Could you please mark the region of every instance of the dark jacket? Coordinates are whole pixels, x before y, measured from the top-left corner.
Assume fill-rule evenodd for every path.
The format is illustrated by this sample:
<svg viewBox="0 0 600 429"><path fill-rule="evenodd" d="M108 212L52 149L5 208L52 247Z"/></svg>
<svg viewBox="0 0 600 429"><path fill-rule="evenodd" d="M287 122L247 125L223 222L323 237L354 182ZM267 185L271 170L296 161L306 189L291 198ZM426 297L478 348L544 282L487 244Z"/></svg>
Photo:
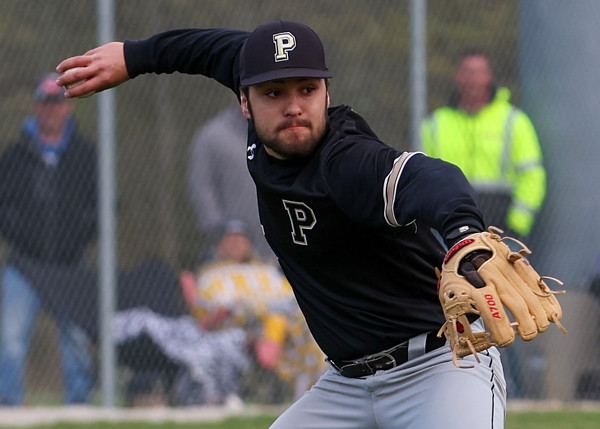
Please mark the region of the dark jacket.
<svg viewBox="0 0 600 429"><path fill-rule="evenodd" d="M36 120L30 118L26 122L20 139L6 150L0 159L0 232L9 246L13 261L23 257L34 262L64 265L75 265L79 262L86 247L94 239L97 229L97 170L95 149L91 146L77 133L73 118L69 119L65 139L58 152L49 154L59 160L55 164L44 162L38 137Z"/></svg>

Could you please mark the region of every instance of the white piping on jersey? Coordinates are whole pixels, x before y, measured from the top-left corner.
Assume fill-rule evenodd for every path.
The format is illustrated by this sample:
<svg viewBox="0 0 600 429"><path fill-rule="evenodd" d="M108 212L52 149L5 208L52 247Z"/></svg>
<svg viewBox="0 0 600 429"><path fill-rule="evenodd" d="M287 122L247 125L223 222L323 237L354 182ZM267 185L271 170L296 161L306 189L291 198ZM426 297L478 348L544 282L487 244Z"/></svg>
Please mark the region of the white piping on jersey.
<svg viewBox="0 0 600 429"><path fill-rule="evenodd" d="M383 188L384 208L384 217L387 223L391 226L397 227L401 226L397 221L394 210L394 206L397 188L404 167L411 157L417 154L425 154L422 152L405 152L395 159L392 169L385 179Z"/></svg>

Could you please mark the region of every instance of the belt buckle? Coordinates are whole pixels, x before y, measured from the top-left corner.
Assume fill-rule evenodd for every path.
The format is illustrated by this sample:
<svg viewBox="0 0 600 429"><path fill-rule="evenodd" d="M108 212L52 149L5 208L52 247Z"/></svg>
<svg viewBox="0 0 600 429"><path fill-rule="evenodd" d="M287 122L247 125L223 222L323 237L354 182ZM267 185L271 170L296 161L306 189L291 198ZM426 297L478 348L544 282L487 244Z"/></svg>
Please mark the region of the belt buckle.
<svg viewBox="0 0 600 429"><path fill-rule="evenodd" d="M357 359L356 360L335 362L329 358L325 359L337 370L343 375L349 377L353 378L375 374L379 370L387 370L398 366L398 362L392 353L401 346L405 346L402 344L391 349L380 352ZM350 370L354 368L358 369L359 373L355 375L349 375Z"/></svg>
<svg viewBox="0 0 600 429"><path fill-rule="evenodd" d="M378 370L387 370L396 367L397 365L396 359L389 353L387 351L383 351L369 356L364 361L365 365L374 373ZM387 358L388 360L381 363L380 365L375 362L381 358ZM387 365L391 363L391 366ZM370 366L373 365L373 368Z"/></svg>

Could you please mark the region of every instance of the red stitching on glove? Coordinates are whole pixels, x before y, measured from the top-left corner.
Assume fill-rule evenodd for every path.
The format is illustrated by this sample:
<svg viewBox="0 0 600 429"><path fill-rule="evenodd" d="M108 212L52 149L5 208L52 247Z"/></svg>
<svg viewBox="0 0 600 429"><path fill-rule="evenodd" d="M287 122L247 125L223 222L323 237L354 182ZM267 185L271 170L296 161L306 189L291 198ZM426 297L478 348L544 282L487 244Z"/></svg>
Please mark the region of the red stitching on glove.
<svg viewBox="0 0 600 429"><path fill-rule="evenodd" d="M444 259L444 263L447 263L459 250L468 245L473 243L475 241L472 239L466 239L456 244L449 250Z"/></svg>

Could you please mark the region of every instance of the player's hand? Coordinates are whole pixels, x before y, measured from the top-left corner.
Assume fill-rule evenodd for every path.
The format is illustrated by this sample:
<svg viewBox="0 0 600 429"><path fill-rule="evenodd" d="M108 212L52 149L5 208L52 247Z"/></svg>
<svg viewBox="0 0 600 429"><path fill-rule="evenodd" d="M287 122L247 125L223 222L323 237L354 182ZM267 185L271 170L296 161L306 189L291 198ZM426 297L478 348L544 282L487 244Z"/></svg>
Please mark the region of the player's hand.
<svg viewBox="0 0 600 429"><path fill-rule="evenodd" d="M71 57L62 61L56 68L57 72L62 74L57 80L57 85L66 87L80 81L84 82L66 90L65 95L68 98L79 97L94 92L102 91L119 85L129 79L124 56L123 46L123 42L110 42L87 52L83 55ZM65 71L78 67L78 69L68 73Z"/></svg>

